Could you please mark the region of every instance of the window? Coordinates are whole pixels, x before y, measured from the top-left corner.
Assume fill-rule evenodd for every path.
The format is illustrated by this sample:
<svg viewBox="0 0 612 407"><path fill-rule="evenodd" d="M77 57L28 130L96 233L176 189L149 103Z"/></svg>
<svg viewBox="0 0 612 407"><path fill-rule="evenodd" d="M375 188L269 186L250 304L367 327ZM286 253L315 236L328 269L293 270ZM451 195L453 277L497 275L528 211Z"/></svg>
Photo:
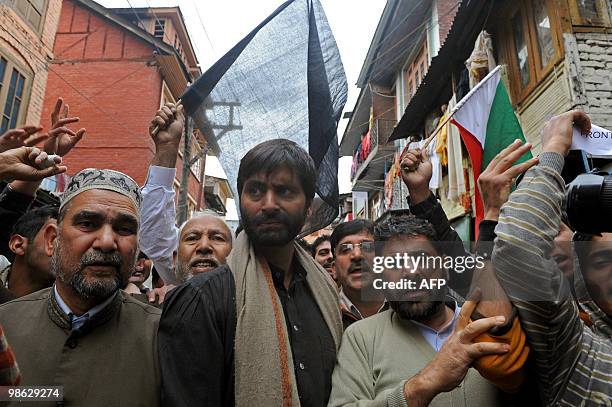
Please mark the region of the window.
<svg viewBox="0 0 612 407"><path fill-rule="evenodd" d="M4 77L6 69L8 63L6 59L2 57L0 57L0 96L2 93L2 89L4 81Z"/></svg>
<svg viewBox="0 0 612 407"><path fill-rule="evenodd" d="M5 58L0 57L0 134L11 128L14 128L21 124L20 119L23 114L22 106L25 95L26 78L22 71Z"/></svg>
<svg viewBox="0 0 612 407"><path fill-rule="evenodd" d="M161 19L155 19L154 29L154 33L153 34L155 37L163 40L164 36L165 26L165 20Z"/></svg>
<svg viewBox="0 0 612 407"><path fill-rule="evenodd" d="M415 58L410 61L404 68L403 73L403 81L401 89L403 89L402 98L403 107L407 106L411 99L415 94L420 84L425 76L428 62L427 44L423 44L422 48L419 51Z"/></svg>
<svg viewBox="0 0 612 407"><path fill-rule="evenodd" d="M534 4L534 22L536 26L536 33L541 67L547 67L553 59L555 55L555 50L551 27L551 22L544 2L540 1L536 1Z"/></svg>
<svg viewBox="0 0 612 407"><path fill-rule="evenodd" d="M525 31L523 30L522 21L523 19L520 10L513 18L513 25L515 28L514 37L515 55L518 65L521 86L525 87L529 84L530 80L529 61L528 42Z"/></svg>
<svg viewBox="0 0 612 407"><path fill-rule="evenodd" d="M609 9L606 3L609 0L573 0L569 2L570 4L573 25L592 26L600 26L602 27L611 25L609 11Z"/></svg>
<svg viewBox="0 0 612 407"><path fill-rule="evenodd" d="M422 82L426 74L425 62L421 62L420 67L420 76L419 83Z"/></svg>
<svg viewBox="0 0 612 407"><path fill-rule="evenodd" d="M556 63L562 59L562 49L559 42L560 35L554 9L554 0L523 0L516 3L508 12L509 16L505 28L498 39L498 49L505 54L504 58L509 68L510 83L514 102L520 102L546 77Z"/></svg>
<svg viewBox="0 0 612 407"><path fill-rule="evenodd" d="M42 23L46 8L47 0L10 0L11 7L24 19L24 21L37 31L40 31L42 27Z"/></svg>
<svg viewBox="0 0 612 407"><path fill-rule="evenodd" d="M204 157L200 157L200 158L196 160L194 164L190 167L193 174L198 181L201 181L201 173L203 166ZM196 134L192 135L191 155L192 159L196 157L199 153L200 154L202 149L197 141Z"/></svg>
<svg viewBox="0 0 612 407"><path fill-rule="evenodd" d="M427 34L428 54L430 59L437 55L440 47L440 40L438 16L438 6L437 1L433 1L432 7L432 11L428 25L427 30Z"/></svg>

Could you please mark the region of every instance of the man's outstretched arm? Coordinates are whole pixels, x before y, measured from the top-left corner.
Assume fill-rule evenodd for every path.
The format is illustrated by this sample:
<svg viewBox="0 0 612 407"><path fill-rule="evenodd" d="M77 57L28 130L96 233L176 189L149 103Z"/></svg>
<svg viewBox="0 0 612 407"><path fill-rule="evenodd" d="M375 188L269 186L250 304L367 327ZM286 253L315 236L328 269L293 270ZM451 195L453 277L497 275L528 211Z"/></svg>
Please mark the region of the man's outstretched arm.
<svg viewBox="0 0 612 407"><path fill-rule="evenodd" d="M166 284L177 284L178 282L174 273L173 252L177 249L178 237L178 229L175 224L176 213L175 204L175 195L173 184L176 172L176 164L179 146L183 131L184 121L182 106L168 103L158 111L148 127L156 148L155 155L149 168L147 180L142 190L143 200L141 209L140 248L154 263L156 269ZM153 130L156 126L160 130L154 135Z"/></svg>
<svg viewBox="0 0 612 407"><path fill-rule="evenodd" d="M545 127L543 133L543 151L539 158L539 164L528 171L517 189L510 195L510 199L502 208L496 232L497 236L493 253L493 264L499 281L518 311L523 329L526 331L539 373L541 389L547 403L553 403L562 391L580 351L582 326L568 283L549 254L553 246L553 240L559 231L565 185L561 175L565 157L571 144L572 123L590 129L590 121L583 112L573 111L553 118Z"/></svg>

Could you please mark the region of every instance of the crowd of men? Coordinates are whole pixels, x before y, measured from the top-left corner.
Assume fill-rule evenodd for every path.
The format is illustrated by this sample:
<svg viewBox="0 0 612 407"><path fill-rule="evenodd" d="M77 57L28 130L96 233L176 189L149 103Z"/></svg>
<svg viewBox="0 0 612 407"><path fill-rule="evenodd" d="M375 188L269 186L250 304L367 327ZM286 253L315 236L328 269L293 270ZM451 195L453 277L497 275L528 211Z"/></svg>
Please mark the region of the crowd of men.
<svg viewBox="0 0 612 407"><path fill-rule="evenodd" d="M515 164L532 146L516 141L493 159L478 180L485 211L474 249L468 251L429 187L433 167L425 150L408 150L402 157L401 176L409 191L409 212L396 213L379 222L357 219L337 224L330 236L321 235L309 246L298 240L316 192L316 168L308 153L292 141L281 139L262 142L241 159L237 183L241 227L235 235L215 212L197 212L182 225L175 225L175 168L184 122L182 106L169 103L156 112L148 127L156 149L144 187L115 170L90 168L74 174L61 196L59 207L30 208L42 179L68 171L61 161L87 132L68 128L79 119L70 116L59 99L48 133L31 125L0 135L0 178L9 183L0 195L0 253L10 261L0 273L0 384L8 386L63 386L64 406L494 406L595 406L612 404L612 244L612 233L595 236L572 232L562 218L565 184L560 174L571 143L573 125L588 129L591 121L582 111L572 111L553 118L543 127L541 155L526 162ZM471 266L459 272L442 266L388 267L381 273L373 273L374 257L403 255L484 259L481 267ZM396 282L445 281L428 289L391 289ZM384 290L374 287L377 277L388 283Z"/></svg>

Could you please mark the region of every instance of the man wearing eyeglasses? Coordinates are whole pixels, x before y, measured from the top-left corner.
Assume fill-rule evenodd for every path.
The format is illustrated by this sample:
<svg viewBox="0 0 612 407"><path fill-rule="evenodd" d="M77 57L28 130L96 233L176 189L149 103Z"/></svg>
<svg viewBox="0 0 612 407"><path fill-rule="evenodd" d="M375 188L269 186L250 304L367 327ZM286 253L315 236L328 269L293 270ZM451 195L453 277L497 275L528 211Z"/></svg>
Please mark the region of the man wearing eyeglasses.
<svg viewBox="0 0 612 407"><path fill-rule="evenodd" d="M336 258L335 263L337 280L341 287L340 297L343 325L345 329L354 322L376 314L387 308L383 293L379 290L372 290L373 279L372 266L375 251L374 242L374 226L370 220L357 219L349 222L342 223L335 228L330 238L332 249Z"/></svg>

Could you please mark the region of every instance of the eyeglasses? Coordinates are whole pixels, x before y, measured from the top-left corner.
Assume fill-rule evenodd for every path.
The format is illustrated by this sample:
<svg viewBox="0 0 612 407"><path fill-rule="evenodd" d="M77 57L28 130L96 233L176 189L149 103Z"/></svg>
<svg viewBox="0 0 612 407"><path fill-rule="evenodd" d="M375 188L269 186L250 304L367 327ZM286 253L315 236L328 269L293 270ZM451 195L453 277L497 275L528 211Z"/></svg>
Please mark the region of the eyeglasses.
<svg viewBox="0 0 612 407"><path fill-rule="evenodd" d="M370 253L374 252L375 248L375 242L371 241L365 241L356 244L350 243L345 243L338 245L336 250L338 255L344 255L348 254L353 251L358 247L365 253Z"/></svg>

